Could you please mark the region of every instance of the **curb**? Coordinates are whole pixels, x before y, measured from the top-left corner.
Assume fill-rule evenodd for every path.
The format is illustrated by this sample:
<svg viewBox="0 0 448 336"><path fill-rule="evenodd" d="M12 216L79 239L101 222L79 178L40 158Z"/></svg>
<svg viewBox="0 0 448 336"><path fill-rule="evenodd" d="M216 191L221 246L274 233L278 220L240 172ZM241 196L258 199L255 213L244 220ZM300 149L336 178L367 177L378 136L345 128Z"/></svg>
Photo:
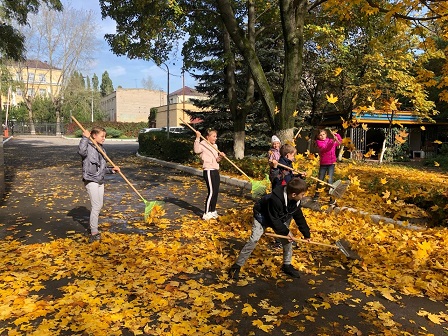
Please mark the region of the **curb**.
<svg viewBox="0 0 448 336"><path fill-rule="evenodd" d="M203 177L203 170L187 166L182 165L177 163L169 162L154 158L140 155L137 151L136 156L152 162L171 168L186 172L193 175L199 176ZM227 184L245 189L251 190L252 187L250 182L242 180L237 179L229 176L220 174L220 181Z"/></svg>

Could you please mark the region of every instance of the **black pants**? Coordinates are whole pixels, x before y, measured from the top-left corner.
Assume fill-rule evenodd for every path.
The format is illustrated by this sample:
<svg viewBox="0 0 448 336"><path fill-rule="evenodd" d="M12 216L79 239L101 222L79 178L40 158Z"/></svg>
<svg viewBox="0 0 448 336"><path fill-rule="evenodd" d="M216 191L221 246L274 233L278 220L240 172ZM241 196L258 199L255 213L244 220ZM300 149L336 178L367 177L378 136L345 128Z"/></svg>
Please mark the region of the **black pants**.
<svg viewBox="0 0 448 336"><path fill-rule="evenodd" d="M219 170L203 170L203 176L205 180L208 191L208 194L205 203L205 213L212 212L216 211L216 207L218 196L220 183L220 179Z"/></svg>

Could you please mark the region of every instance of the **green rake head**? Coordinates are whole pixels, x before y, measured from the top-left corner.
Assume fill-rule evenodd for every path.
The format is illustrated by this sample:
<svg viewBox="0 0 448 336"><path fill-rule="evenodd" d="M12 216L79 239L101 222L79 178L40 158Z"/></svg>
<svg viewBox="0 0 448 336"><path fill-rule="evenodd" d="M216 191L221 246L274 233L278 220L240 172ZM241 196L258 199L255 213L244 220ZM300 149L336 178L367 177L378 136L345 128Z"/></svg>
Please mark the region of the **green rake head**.
<svg viewBox="0 0 448 336"><path fill-rule="evenodd" d="M164 206L162 205L166 202L160 201L148 201L144 200L145 204L145 212L144 216L145 220L150 216L151 212L155 205L156 206Z"/></svg>
<svg viewBox="0 0 448 336"><path fill-rule="evenodd" d="M267 177L265 180L259 181L251 180L251 195L253 199L258 199L260 198L266 194L267 187L270 183L268 176Z"/></svg>

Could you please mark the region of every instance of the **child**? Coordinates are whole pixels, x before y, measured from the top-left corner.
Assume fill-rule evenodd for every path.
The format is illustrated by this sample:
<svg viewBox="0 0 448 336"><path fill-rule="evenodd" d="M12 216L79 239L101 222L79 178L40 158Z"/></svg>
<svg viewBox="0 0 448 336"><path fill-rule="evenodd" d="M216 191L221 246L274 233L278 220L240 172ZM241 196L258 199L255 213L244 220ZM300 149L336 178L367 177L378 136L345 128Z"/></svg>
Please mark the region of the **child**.
<svg viewBox="0 0 448 336"><path fill-rule="evenodd" d="M291 265L292 255L292 240L294 237L289 228L292 218L295 222L305 239L310 239L310 230L301 209L300 203L305 194L308 187L307 183L301 178L294 178L285 186L279 186L273 190L271 194L264 196L254 205L254 221L251 235L248 241L242 249L235 263L229 270L229 274L232 279L238 280L240 270L250 256L256 246L258 241L267 227L271 227L276 234L288 236L288 239L281 239L283 247L283 263L281 270L288 275L295 278L299 278L301 274Z"/></svg>
<svg viewBox="0 0 448 336"><path fill-rule="evenodd" d="M330 132L325 129L319 129L316 138L316 144L319 150L320 164L318 179L323 180L328 173L328 183L332 184L335 166L337 160L336 155L336 148L342 143L342 139L339 134ZM313 201L318 201L321 185L318 183L316 187L316 191L313 198ZM331 195L329 203L331 206L336 205L336 201Z"/></svg>
<svg viewBox="0 0 448 336"><path fill-rule="evenodd" d="M271 139L271 148L268 153L269 162L270 168L270 173L273 169L273 164L278 162L281 156L280 153L281 142L279 138L275 135L273 135Z"/></svg>
<svg viewBox="0 0 448 336"><path fill-rule="evenodd" d="M218 197L220 182L219 163L225 155L224 153L218 151L218 148L216 144L217 136L217 130L208 130L205 137L207 141L200 141L201 135L200 131L196 131L196 139L194 143L194 153L199 154L203 163L203 176L205 180L208 191L208 194L205 203L205 210L202 219L207 220L219 218L216 209L216 205Z"/></svg>
<svg viewBox="0 0 448 336"><path fill-rule="evenodd" d="M94 127L91 131L85 130L79 144L78 153L82 158L82 173L83 181L91 202L90 223L90 233L89 242L99 241L101 238L98 228L98 219L100 211L103 205L104 191L104 180L105 174L111 174L120 171L120 168L116 166L111 168L107 167L106 160L90 139L91 136L99 147L104 150L103 146L106 136L106 132L104 128L100 127Z"/></svg>
<svg viewBox="0 0 448 336"><path fill-rule="evenodd" d="M292 170L283 167L279 167L275 161L273 161L270 176L272 187L272 191L276 187L280 185L285 185L295 176ZM286 145L281 146L280 151L281 156L278 162L279 163L292 169L293 168L292 164L295 159L295 156L297 152L295 147L289 144L284 144ZM304 178L306 174L303 172L299 173L299 177Z"/></svg>

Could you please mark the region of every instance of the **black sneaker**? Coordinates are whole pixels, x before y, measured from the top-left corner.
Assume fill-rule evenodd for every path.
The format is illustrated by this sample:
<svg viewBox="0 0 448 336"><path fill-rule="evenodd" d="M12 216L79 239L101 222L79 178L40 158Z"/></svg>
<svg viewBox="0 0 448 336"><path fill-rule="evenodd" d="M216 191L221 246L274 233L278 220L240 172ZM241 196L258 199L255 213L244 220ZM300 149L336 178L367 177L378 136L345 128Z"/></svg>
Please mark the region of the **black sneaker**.
<svg viewBox="0 0 448 336"><path fill-rule="evenodd" d="M235 264L229 269L228 273L230 278L234 280L238 280L239 278L239 273L241 268L242 267L236 264Z"/></svg>
<svg viewBox="0 0 448 336"><path fill-rule="evenodd" d="M281 268L282 271L288 275L295 278L300 278L300 273L290 264L283 264Z"/></svg>
<svg viewBox="0 0 448 336"><path fill-rule="evenodd" d="M96 241L100 241L101 240L101 236L100 233L95 233L97 234L91 235L89 237L89 243L92 243Z"/></svg>

